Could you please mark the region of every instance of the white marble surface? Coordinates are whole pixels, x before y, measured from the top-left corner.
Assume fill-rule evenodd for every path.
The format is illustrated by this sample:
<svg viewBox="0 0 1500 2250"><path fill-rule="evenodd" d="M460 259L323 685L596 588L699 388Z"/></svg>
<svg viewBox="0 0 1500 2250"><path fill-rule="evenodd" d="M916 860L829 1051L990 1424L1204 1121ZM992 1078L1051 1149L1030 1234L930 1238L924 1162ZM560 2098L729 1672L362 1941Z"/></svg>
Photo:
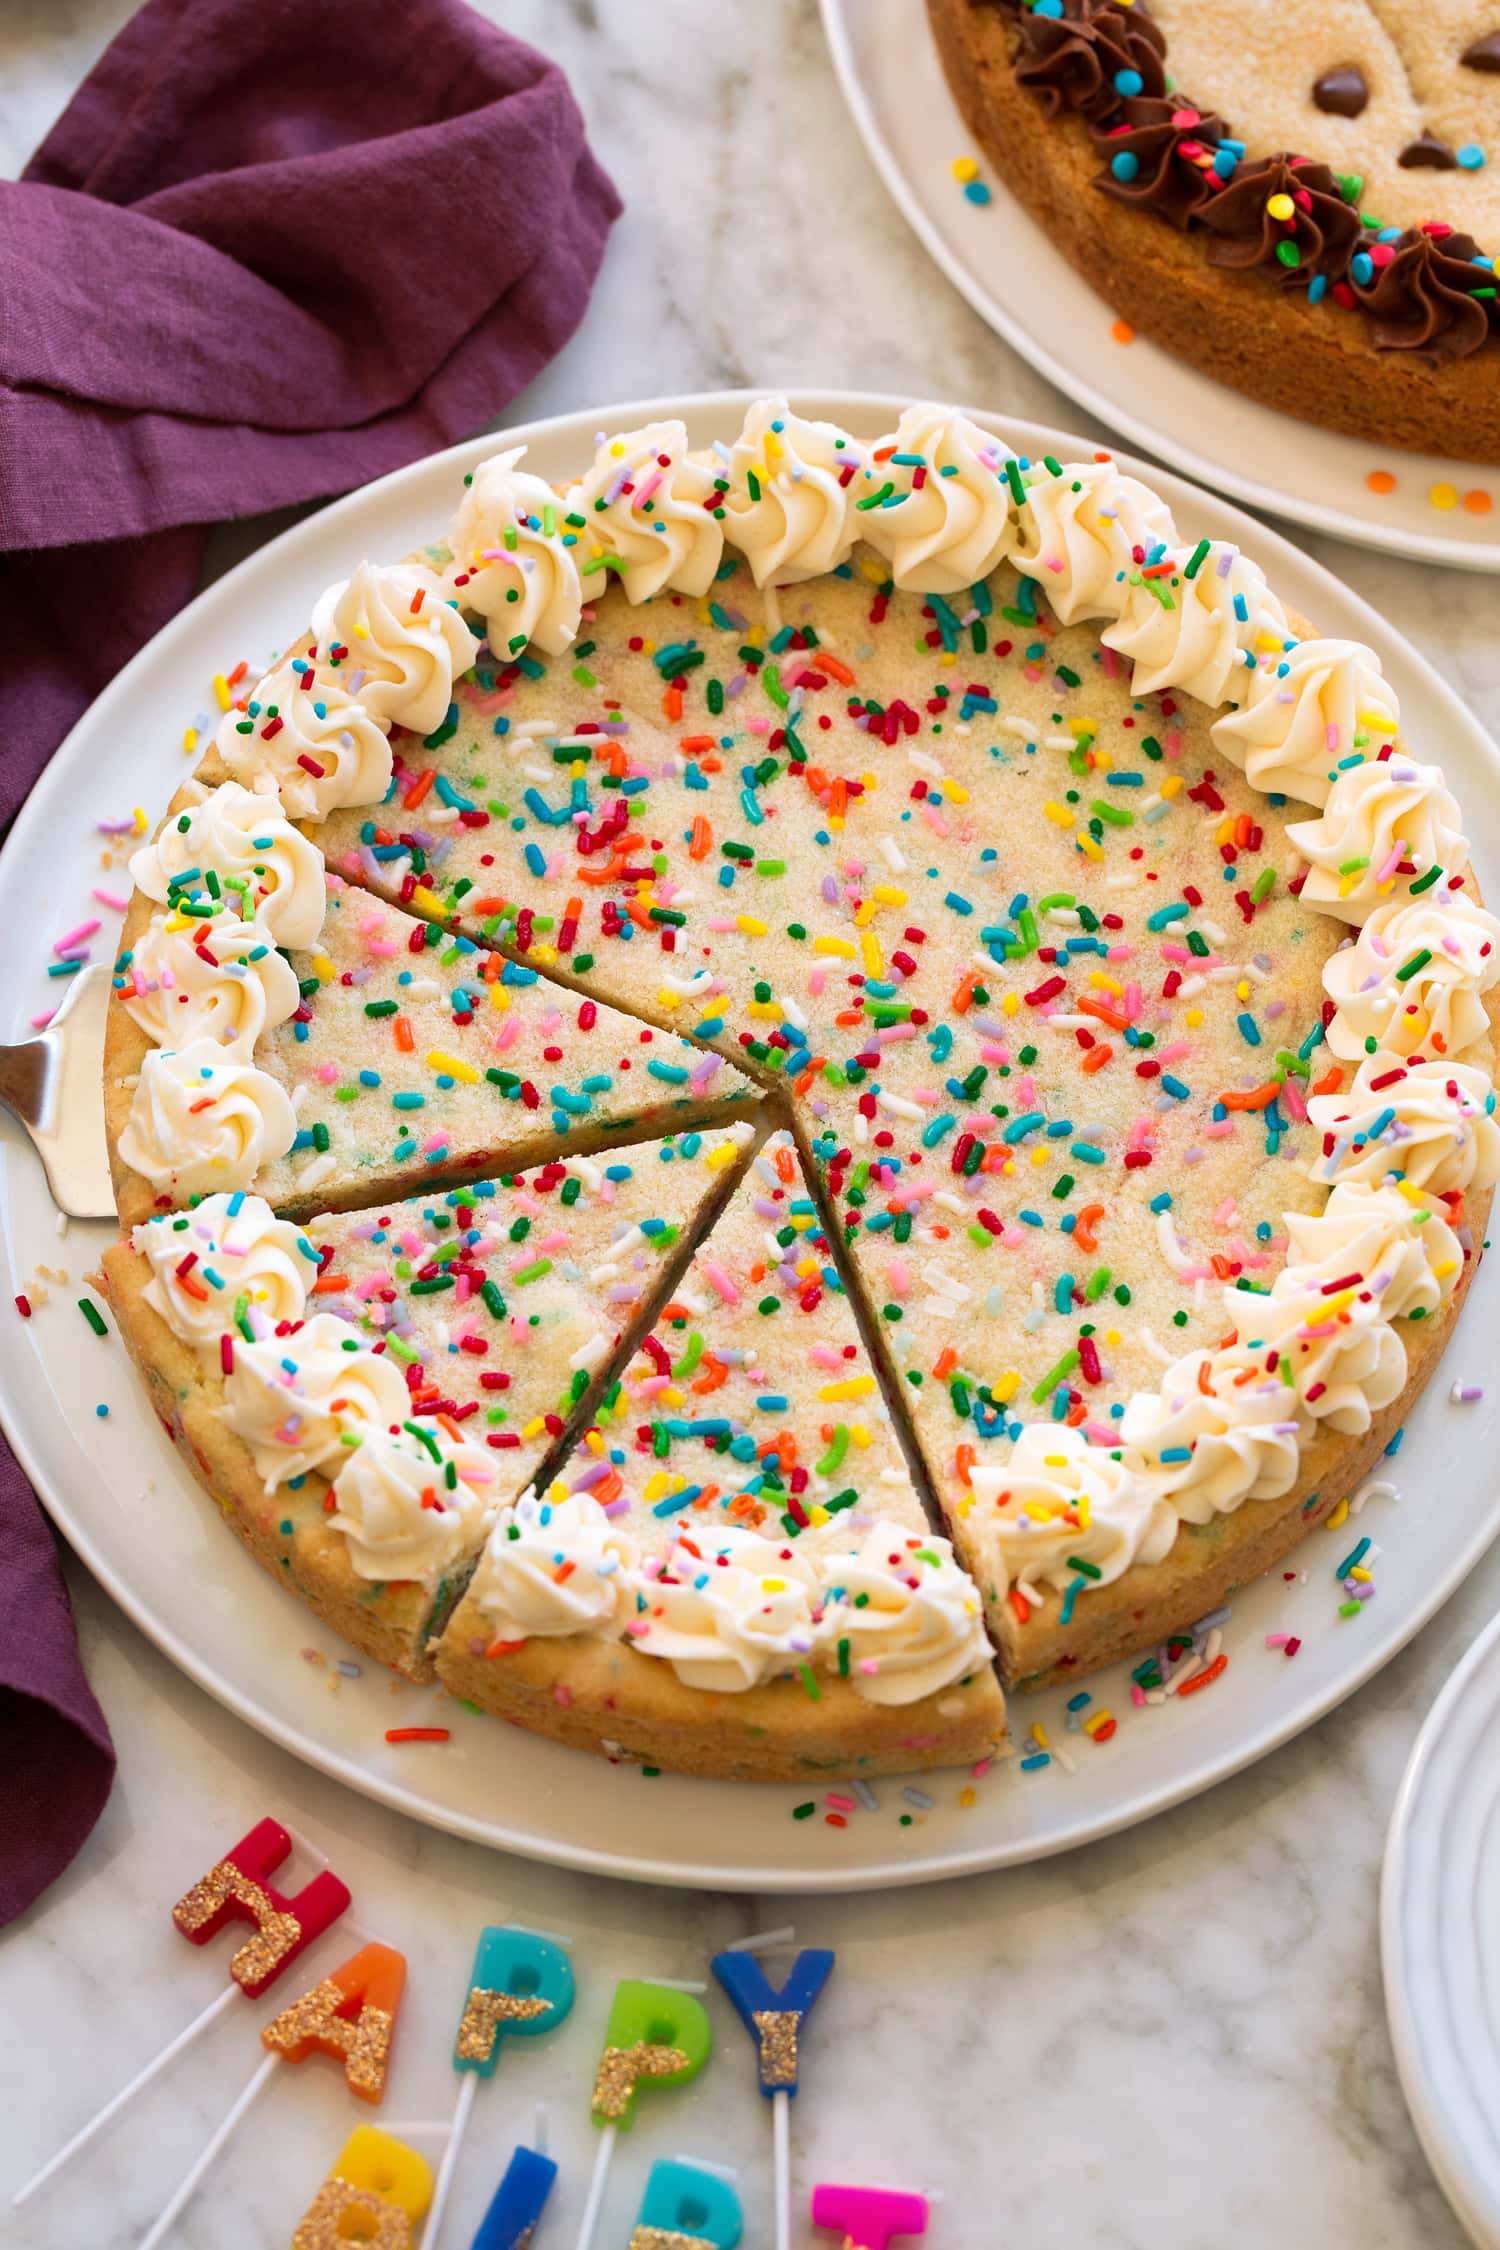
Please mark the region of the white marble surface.
<svg viewBox="0 0 1500 2250"><path fill-rule="evenodd" d="M583 2104L609 1988L621 1973L693 1976L724 1939L795 1917L803 1941L836 1945L841 1966L818 2017L795 2139L800 2203L820 2176L942 2188L932 2250L981 2250L1022 2230L1029 2250L1186 2250L1202 2242L1450 2250L1462 2240L1416 2146L1394 2073L1382 2006L1376 1931L1378 1869L1389 1807L1419 1719L1500 1594L1499 1552L1408 1652L1342 1711L1259 1768L1140 1831L1029 1871L849 1902L698 1898L552 1873L423 1831L302 1769L189 1686L75 1569L85 1653L120 1746L120 1776L109 1810L75 1868L0 1944L0 2013L11 2061L0 2116L0 2196L222 1986L224 1949L193 1954L167 1928L168 1903L212 1855L267 1810L317 1839L355 1890L358 1919L408 1952L413 1975L389 2116L432 2118L454 2088L445 2057L477 1927L508 1916L573 1933L583 1998L561 2035L507 2061L480 2101L448 2240L464 2244L536 2097L547 2098L564 2180L540 2241L572 2243L590 2150ZM812 0L489 0L495 14L563 60L628 203L584 329L516 408L517 417L669 389L827 382L944 394L1082 427L1081 416L994 339L927 262L869 167L837 96ZM237 2005L187 2061L4 2238L30 2250L124 2250L134 2242L257 2059L256 2010ZM349 2127L351 2109L332 2072L318 2065L274 2086L175 2237L188 2250L245 2250L283 2242ZM649 2108L619 2167L601 2250L623 2246L650 2155L690 2150L743 2164L750 2250L766 2245L766 2116L751 2089L749 2045L714 2000L722 2052L695 2089ZM1494 581L1411 568L1323 540L1315 551L1403 625L1494 727L1500 705ZM0 165L17 168L128 8L128 0L11 0L0 19ZM270 527L227 535L228 554Z"/></svg>

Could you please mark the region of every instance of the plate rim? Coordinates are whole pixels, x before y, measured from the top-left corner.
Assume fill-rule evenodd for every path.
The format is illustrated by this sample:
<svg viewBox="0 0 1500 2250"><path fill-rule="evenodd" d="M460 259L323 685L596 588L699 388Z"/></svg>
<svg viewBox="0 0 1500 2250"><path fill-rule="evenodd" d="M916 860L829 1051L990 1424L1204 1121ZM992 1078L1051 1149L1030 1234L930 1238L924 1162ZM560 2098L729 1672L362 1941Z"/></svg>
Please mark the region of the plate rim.
<svg viewBox="0 0 1500 2250"><path fill-rule="evenodd" d="M883 131L860 73L848 16L863 0L819 0L820 14L839 86L861 141L891 199L934 263L969 305L1018 355L1074 402L1149 454L1154 465L1169 466L1155 450L1169 442L1143 419L1065 365L991 295L981 278L943 239ZM1192 480L1276 516L1381 553L1487 574L1500 573L1500 540L1448 543L1440 534L1402 529L1324 507L1296 492L1272 487L1196 452L1188 440L1172 440L1172 451ZM991 185L1022 216L1028 216L1001 181ZM1477 474L1500 477L1500 464L1466 464ZM924 0L913 0L923 11L923 34L928 35ZM1269 415L1278 410L1245 400ZM1241 395L1219 384L1231 400ZM1316 423L1294 426L1316 430Z"/></svg>
<svg viewBox="0 0 1500 2250"><path fill-rule="evenodd" d="M236 1717L328 1777L429 1825L489 1847L576 1870L679 1887L783 1894L907 1888L1040 1861L1138 1825L1235 1775L1322 1719L1400 1652L1465 1580L1500 1531L1500 1508L1480 1519L1443 1569L1430 1577L1390 1639L1363 1641L1356 1664L1293 1709L1271 1715L1238 1746L1195 1766L1183 1761L1121 1808L1076 1816L1045 1838L1017 1835L1007 1842L946 1845L927 1858L879 1857L862 1866L827 1868L778 1860L726 1868L550 1839L445 1805L327 1745L218 1674L211 1659L186 1646L153 1614L149 1599L105 1559L73 1503L43 1471L16 1414L16 1395L0 1384L0 1424L46 1510L98 1582L152 1644ZM752 386L659 396L556 414L491 431L428 455L345 495L266 542L203 591L135 655L81 717L39 777L0 849L0 898L13 865L32 845L32 831L49 817L75 737L109 721L149 661L197 631L200 617L293 544L370 506L373 497L433 475L441 465L460 471L504 443L533 443L562 431L589 436L600 426L715 409L739 410L767 393ZM1362 596L1278 530L1175 472L1112 448L1121 464L1231 518L1241 536L1291 550L1299 567L1330 586L1417 670L1428 693L1449 706L1476 749L1482 744L1500 782L1500 751L1475 714L1430 661ZM822 387L789 388L788 399L809 413L885 418L912 402L911 394ZM1094 440L1021 417L972 406L978 418L1045 448L1094 447Z"/></svg>
<svg viewBox="0 0 1500 2250"><path fill-rule="evenodd" d="M1381 1968L1388 2026L1400 2084L1421 2148L1444 2194L1471 2239L1484 2250L1500 2250L1500 2184L1486 2183L1431 2092L1423 2062L1425 2048L1406 1970L1405 1921L1411 1899L1409 1848L1422 1794L1452 1714L1500 1642L1500 1612L1496 1613L1466 1650L1425 1717L1408 1757L1389 1820L1381 1873L1379 1909Z"/></svg>

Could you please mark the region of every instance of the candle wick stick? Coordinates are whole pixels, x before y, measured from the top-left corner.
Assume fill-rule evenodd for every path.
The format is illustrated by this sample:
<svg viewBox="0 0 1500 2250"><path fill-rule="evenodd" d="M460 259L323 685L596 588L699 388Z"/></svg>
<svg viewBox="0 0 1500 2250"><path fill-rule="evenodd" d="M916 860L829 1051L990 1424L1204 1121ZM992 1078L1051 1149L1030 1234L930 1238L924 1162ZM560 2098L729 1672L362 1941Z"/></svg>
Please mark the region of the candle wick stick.
<svg viewBox="0 0 1500 2250"><path fill-rule="evenodd" d="M199 2155L168 2204L139 2246L139 2250L158 2250L215 2160L278 2066L280 2057L273 2052L267 2054Z"/></svg>
<svg viewBox="0 0 1500 2250"><path fill-rule="evenodd" d="M425 2250L437 2250L444 2216L451 2190L461 2146L467 2128L479 2081L476 2072L465 2072L462 2077L449 2133L440 2166L425 2234Z"/></svg>
<svg viewBox="0 0 1500 2250"><path fill-rule="evenodd" d="M230 1981L208 2006L148 2062L127 2085L120 2089L63 2147L12 2196L12 2208L19 2208L80 2151L140 2092L219 2015L239 1994L239 1987Z"/></svg>
<svg viewBox="0 0 1500 2250"><path fill-rule="evenodd" d="M773 2155L774 2161L773 2203L775 2231L775 2250L791 2250L790 2094L783 2089L772 2094Z"/></svg>
<svg viewBox="0 0 1500 2250"><path fill-rule="evenodd" d="M603 2126L576 2250L591 2250L600 2216L616 2138L617 2127L611 2124Z"/></svg>

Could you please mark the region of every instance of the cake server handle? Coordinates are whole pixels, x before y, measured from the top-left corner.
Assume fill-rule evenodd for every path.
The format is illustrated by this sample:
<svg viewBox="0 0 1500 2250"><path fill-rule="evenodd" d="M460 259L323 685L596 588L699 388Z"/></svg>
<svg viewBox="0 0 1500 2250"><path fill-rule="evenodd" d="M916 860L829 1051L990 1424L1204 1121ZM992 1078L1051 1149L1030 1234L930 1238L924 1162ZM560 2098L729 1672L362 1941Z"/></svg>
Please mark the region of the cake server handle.
<svg viewBox="0 0 1500 2250"><path fill-rule="evenodd" d="M102 1075L105 1024L113 973L102 961L83 969L73 979L64 1002L45 1029L33 1038L0 1048L0 1102L22 1123L40 1154L54 1202L70 1217L93 1219L113 1217L116 1209L105 1132Z"/></svg>

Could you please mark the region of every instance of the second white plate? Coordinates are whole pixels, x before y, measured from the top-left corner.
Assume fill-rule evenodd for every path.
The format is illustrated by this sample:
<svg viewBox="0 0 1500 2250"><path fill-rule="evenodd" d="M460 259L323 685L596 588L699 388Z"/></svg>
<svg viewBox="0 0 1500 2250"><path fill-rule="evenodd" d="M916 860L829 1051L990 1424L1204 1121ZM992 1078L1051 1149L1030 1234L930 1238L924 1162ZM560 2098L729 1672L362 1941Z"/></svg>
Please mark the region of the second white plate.
<svg viewBox="0 0 1500 2250"><path fill-rule="evenodd" d="M1467 1652L1429 1715L1412 1753L1392 1817L1382 1884L1382 1960L1390 2027L1402 2083L1425 2153L1456 2212L1480 2250L1500 2250L1500 2120L1494 2097L1500 2081L1500 1622L1498 1616Z"/></svg>
<svg viewBox="0 0 1500 2250"><path fill-rule="evenodd" d="M1298 522L1397 554L1478 570L1500 571L1500 468L1385 450L1296 421L1217 383L1142 338L1123 345L1113 337L1114 315L986 166L987 204L969 202L950 171L955 158L980 155L950 95L922 0L821 0L826 30L843 91L862 137L892 196L930 254L983 318L1030 364L1130 441L1217 489ZM1367 482L1376 471L1395 477L1394 489L1378 495ZM1430 495L1447 488L1454 505L1439 509Z"/></svg>
<svg viewBox="0 0 1500 2250"><path fill-rule="evenodd" d="M1136 1709L1124 1668L1088 1681L1090 1719L1110 1710L1118 1727L1101 1742L1070 1731L1061 1695L1016 1699L1011 1717L1023 1750L1034 1723L1063 1756L874 1790L739 1786L615 1768L515 1731L366 1665L347 1677L348 1650L255 1568L229 1535L167 1441L121 1348L89 1334L76 1307L84 1275L113 1230L76 1226L62 1243L37 1159L9 1121L0 1135L0 1265L6 1294L31 1289L42 1266L68 1268L32 1321L0 1320L0 1408L13 1444L60 1527L127 1613L195 1680L268 1735L337 1779L444 1829L539 1858L626 1876L736 1890L844 1890L915 1882L1043 1857L1129 1824L1211 1786L1311 1724L1388 1660L1458 1585L1500 1527L1492 1468L1500 1442L1500 1396L1452 1407L1446 1396L1455 1369L1474 1368L1500 1314L1500 1258L1486 1263L1446 1361L1415 1413L1392 1475L1403 1497L1374 1499L1347 1534L1318 1532L1294 1555L1295 1582L1264 1581L1237 1596L1225 1641L1230 1668L1204 1695ZM256 668L299 630L318 593L359 555L400 556L447 521L464 474L503 443L527 442L530 466L551 479L576 473L598 430L680 413L695 446L738 429L749 393L603 407L474 441L356 492L259 551L176 618L106 690L55 757L0 854L0 918L13 935L8 1037L58 993L43 967L50 942L78 919L101 875L97 820L165 804L184 765L181 730L208 701L211 677L243 658ZM1228 504L1127 458L1165 494L1183 528L1241 542L1262 563L1286 602L1329 632L1371 642L1399 696L1410 740L1441 751L1489 890L1500 876L1500 757L1463 704L1406 642L1328 573ZM802 392L793 404L870 436L891 428L907 401L873 394ZM1379 1543L1378 1599L1341 1621L1336 1566L1361 1534ZM975 409L1020 451L1076 458L1089 442ZM429 1722L452 1729L443 1744L388 1744L386 1730ZM1299 1638L1294 1659L1264 1645L1268 1632ZM106 909L97 952L109 955L116 923Z"/></svg>

